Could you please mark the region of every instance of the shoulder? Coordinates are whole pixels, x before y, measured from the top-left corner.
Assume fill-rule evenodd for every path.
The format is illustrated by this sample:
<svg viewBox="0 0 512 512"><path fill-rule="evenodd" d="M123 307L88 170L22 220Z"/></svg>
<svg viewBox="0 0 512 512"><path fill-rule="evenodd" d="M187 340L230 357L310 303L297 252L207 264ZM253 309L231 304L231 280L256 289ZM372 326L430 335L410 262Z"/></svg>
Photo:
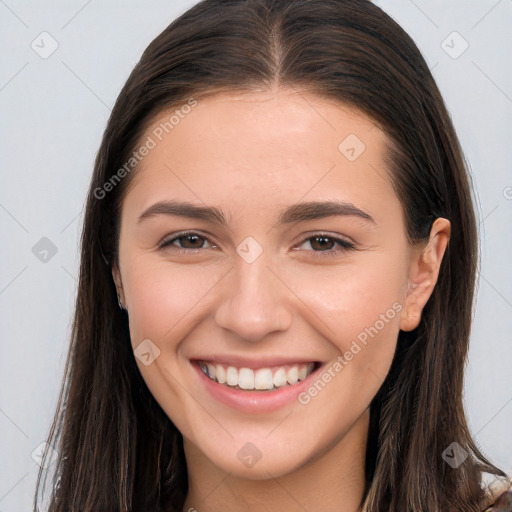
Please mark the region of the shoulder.
<svg viewBox="0 0 512 512"><path fill-rule="evenodd" d="M484 512L512 512L512 490L501 493L489 508L487 508Z"/></svg>
<svg viewBox="0 0 512 512"><path fill-rule="evenodd" d="M488 508L487 508L482 512L512 512L512 483L510 478L494 481L494 485L488 487L488 490L491 497L491 502Z"/></svg>

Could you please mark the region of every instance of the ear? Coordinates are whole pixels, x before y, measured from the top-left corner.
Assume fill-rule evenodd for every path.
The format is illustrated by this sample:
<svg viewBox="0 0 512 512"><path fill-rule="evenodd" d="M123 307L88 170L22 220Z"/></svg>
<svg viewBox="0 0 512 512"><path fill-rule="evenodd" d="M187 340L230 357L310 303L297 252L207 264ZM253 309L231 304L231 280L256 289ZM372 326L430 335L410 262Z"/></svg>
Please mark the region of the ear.
<svg viewBox="0 0 512 512"><path fill-rule="evenodd" d="M400 320L400 329L404 331L412 331L419 325L421 318L422 310L430 297L437 281L442 260L450 238L451 228L450 222L446 219L440 217L435 220L432 226L428 242L419 248L415 247L412 251L409 270L409 285L406 293L405 304Z"/></svg>
<svg viewBox="0 0 512 512"><path fill-rule="evenodd" d="M120 302L120 306L122 304L126 304L125 300L124 293L120 271L117 265L114 263L112 266L112 274L114 282L116 287L117 293Z"/></svg>

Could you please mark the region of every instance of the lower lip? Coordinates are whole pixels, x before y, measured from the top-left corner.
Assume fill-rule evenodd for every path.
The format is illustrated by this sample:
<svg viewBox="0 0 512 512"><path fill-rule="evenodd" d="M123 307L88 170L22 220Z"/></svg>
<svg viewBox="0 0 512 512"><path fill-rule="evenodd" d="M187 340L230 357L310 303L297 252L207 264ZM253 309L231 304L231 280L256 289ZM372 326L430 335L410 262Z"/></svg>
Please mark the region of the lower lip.
<svg viewBox="0 0 512 512"><path fill-rule="evenodd" d="M267 413L275 411L282 408L291 403L298 401L298 395L307 389L323 366L322 365L314 371L305 379L294 385L281 388L271 391L250 391L238 390L219 383L209 378L200 368L197 363L191 363L198 374L202 384L215 399L231 407L246 413Z"/></svg>

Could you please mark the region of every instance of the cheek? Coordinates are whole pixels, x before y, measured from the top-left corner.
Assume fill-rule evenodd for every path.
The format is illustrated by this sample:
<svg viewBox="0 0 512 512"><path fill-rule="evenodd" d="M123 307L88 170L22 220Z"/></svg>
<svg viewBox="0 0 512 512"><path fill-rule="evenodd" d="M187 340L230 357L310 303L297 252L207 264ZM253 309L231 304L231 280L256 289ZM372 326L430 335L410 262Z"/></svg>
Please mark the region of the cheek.
<svg viewBox="0 0 512 512"><path fill-rule="evenodd" d="M315 408L320 422L331 427L333 436L339 425L357 417L368 407L388 374L395 352L403 303L402 293L403 275L399 265L381 265L341 268L334 280L332 271L325 275L316 275L314 280L304 276L302 297L320 320L316 322L316 329L336 350L337 355L326 366L324 371L305 393L299 397L300 403ZM330 412L321 405L331 404Z"/></svg>
<svg viewBox="0 0 512 512"><path fill-rule="evenodd" d="M404 259L400 254L385 255L381 253L358 259L357 263L326 269L319 272L301 274L300 287L295 291L314 313L316 330L335 348L341 359L334 373L344 377L335 379L342 387L352 390L348 395L355 396L367 395L370 400L388 373L394 355L399 332L400 316L403 309Z"/></svg>
<svg viewBox="0 0 512 512"><path fill-rule="evenodd" d="M126 267L125 289L129 302L130 331L133 343L139 338L170 339L169 335L174 328L179 329L180 322L185 318L189 319L199 312L204 304L208 299L208 293L223 276L222 269L203 267L196 265L180 265L179 269L167 262L143 261L139 259Z"/></svg>
<svg viewBox="0 0 512 512"><path fill-rule="evenodd" d="M404 298L404 265L398 254L395 258L377 255L361 258L356 262L318 270L298 273L298 277L288 276L287 281L295 284L292 289L310 308L324 324L323 334L329 338L338 337L346 341L347 337L354 337L365 329L372 326L385 315L386 324L396 325L398 331L399 318Z"/></svg>

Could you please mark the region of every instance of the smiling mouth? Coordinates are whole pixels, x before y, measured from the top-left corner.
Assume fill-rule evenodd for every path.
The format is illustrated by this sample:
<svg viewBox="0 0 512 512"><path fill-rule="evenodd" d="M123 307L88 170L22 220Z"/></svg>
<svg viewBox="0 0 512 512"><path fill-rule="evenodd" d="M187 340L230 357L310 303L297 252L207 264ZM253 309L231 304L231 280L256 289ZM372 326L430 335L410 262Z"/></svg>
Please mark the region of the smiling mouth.
<svg viewBox="0 0 512 512"><path fill-rule="evenodd" d="M239 368L208 361L197 361L199 367L206 376L219 384L238 390L250 390L269 391L292 386L305 379L319 367L320 363L316 362L292 364L254 369L243 367Z"/></svg>

